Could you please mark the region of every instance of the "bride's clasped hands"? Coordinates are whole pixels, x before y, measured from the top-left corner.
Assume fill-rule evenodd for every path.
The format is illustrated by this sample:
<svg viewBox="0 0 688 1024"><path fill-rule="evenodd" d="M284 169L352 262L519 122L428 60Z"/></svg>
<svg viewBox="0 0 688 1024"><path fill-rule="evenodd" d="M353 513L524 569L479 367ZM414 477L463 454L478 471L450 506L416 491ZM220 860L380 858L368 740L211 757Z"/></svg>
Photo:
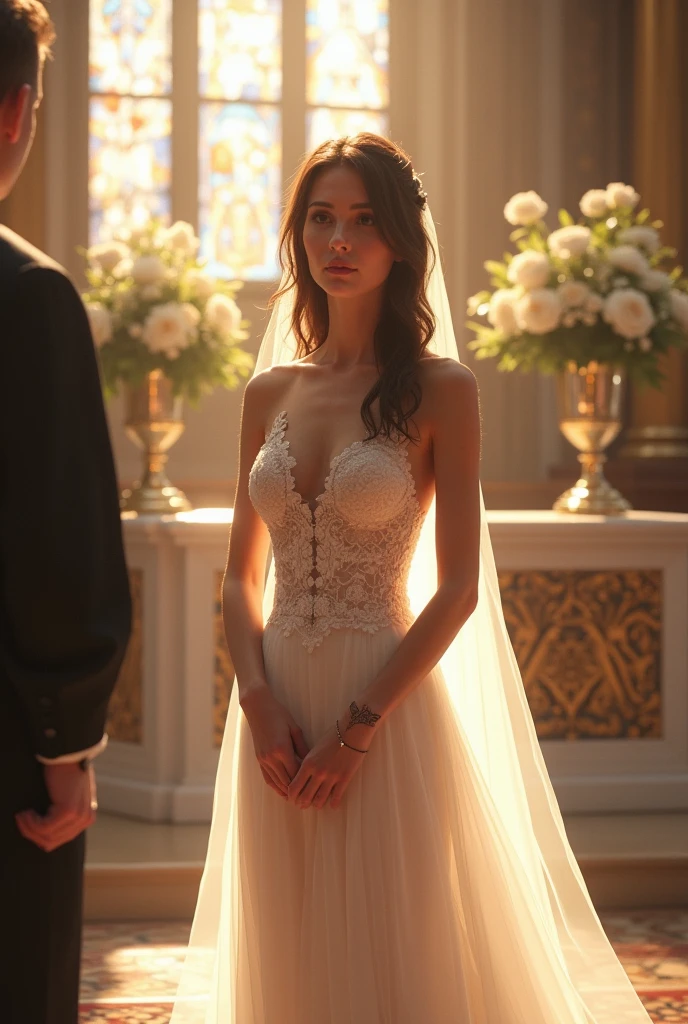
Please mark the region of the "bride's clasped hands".
<svg viewBox="0 0 688 1024"><path fill-rule="evenodd" d="M344 792L361 764L371 740L370 729L360 730L355 725L353 729L364 734L351 741L359 750L341 744L335 723L310 750L301 728L291 714L265 685L252 691L241 700L242 708L251 732L256 757L266 784L282 797L302 810L312 806L321 809L327 805L335 809L340 805ZM346 713L337 720L342 732L348 719Z"/></svg>
<svg viewBox="0 0 688 1024"><path fill-rule="evenodd" d="M351 780L362 763L371 740L370 736L357 737L348 745L352 733L348 731L347 745L343 745L338 734L344 732L347 713L338 718L339 733L335 724L322 736L305 757L288 788L287 795L289 801L302 810L312 806L320 810L327 805L334 810L340 806L343 795ZM354 726L354 730L363 731Z"/></svg>
<svg viewBox="0 0 688 1024"><path fill-rule="evenodd" d="M251 732L256 757L266 783L281 796L286 798L289 785L299 769L299 765L309 752L302 730L288 710L275 697L267 685L253 688L241 698L241 706Z"/></svg>

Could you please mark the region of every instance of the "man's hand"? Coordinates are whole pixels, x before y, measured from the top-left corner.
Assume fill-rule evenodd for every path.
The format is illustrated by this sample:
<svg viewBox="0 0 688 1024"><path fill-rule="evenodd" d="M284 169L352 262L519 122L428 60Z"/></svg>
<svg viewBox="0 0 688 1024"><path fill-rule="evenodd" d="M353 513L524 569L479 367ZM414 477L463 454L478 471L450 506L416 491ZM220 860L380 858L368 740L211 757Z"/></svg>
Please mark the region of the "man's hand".
<svg viewBox="0 0 688 1024"><path fill-rule="evenodd" d="M44 817L31 808L17 813L15 817L20 833L45 851L50 852L74 838L95 822L97 805L95 776L93 768L89 765L86 771L82 770L77 763L69 764L44 765L44 776L51 803Z"/></svg>

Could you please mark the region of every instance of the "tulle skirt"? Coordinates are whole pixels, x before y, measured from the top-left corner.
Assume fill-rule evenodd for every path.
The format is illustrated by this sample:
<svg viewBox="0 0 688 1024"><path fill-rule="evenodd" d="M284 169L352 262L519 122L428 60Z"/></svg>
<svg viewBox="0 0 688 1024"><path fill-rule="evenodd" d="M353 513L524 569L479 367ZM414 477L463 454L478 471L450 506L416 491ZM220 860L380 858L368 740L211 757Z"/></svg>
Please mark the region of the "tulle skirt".
<svg viewBox="0 0 688 1024"><path fill-rule="evenodd" d="M250 731L233 695L218 776L210 842L186 966L171 1024L538 1024L582 1024L593 1020L582 995L570 978L555 925L532 899L527 874L500 821L449 700L441 669L437 666L382 724L338 808L300 809L286 802L265 783L254 754ZM335 630L309 654L296 633L287 638L269 624L262 637L266 672L272 690L300 724L311 747L386 662L402 637L394 627L370 634L357 630ZM594 986L594 944L578 953L589 960L589 981ZM603 993L596 991L596 1007L603 1005Z"/></svg>

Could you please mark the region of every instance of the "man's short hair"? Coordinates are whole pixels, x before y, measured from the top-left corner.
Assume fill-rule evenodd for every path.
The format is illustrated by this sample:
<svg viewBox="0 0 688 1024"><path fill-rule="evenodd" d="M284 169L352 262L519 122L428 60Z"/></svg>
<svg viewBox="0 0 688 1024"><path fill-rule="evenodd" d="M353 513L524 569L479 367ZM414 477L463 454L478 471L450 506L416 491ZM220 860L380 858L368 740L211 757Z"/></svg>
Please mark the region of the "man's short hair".
<svg viewBox="0 0 688 1024"><path fill-rule="evenodd" d="M54 25L44 5L38 0L0 0L0 103L9 95L15 93L25 84L36 85L39 67L50 53L50 49L55 37Z"/></svg>

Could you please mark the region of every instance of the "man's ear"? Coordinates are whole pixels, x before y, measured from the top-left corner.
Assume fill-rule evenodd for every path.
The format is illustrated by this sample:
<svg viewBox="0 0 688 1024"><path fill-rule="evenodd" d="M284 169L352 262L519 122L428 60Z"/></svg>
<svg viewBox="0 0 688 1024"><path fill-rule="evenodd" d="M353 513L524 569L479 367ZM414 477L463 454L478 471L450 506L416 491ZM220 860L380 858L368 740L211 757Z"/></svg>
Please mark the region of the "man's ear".
<svg viewBox="0 0 688 1024"><path fill-rule="evenodd" d="M14 96L7 96L2 106L1 122L2 126L2 133L10 144L16 144L21 136L27 109L33 103L33 90L29 84L23 84Z"/></svg>

